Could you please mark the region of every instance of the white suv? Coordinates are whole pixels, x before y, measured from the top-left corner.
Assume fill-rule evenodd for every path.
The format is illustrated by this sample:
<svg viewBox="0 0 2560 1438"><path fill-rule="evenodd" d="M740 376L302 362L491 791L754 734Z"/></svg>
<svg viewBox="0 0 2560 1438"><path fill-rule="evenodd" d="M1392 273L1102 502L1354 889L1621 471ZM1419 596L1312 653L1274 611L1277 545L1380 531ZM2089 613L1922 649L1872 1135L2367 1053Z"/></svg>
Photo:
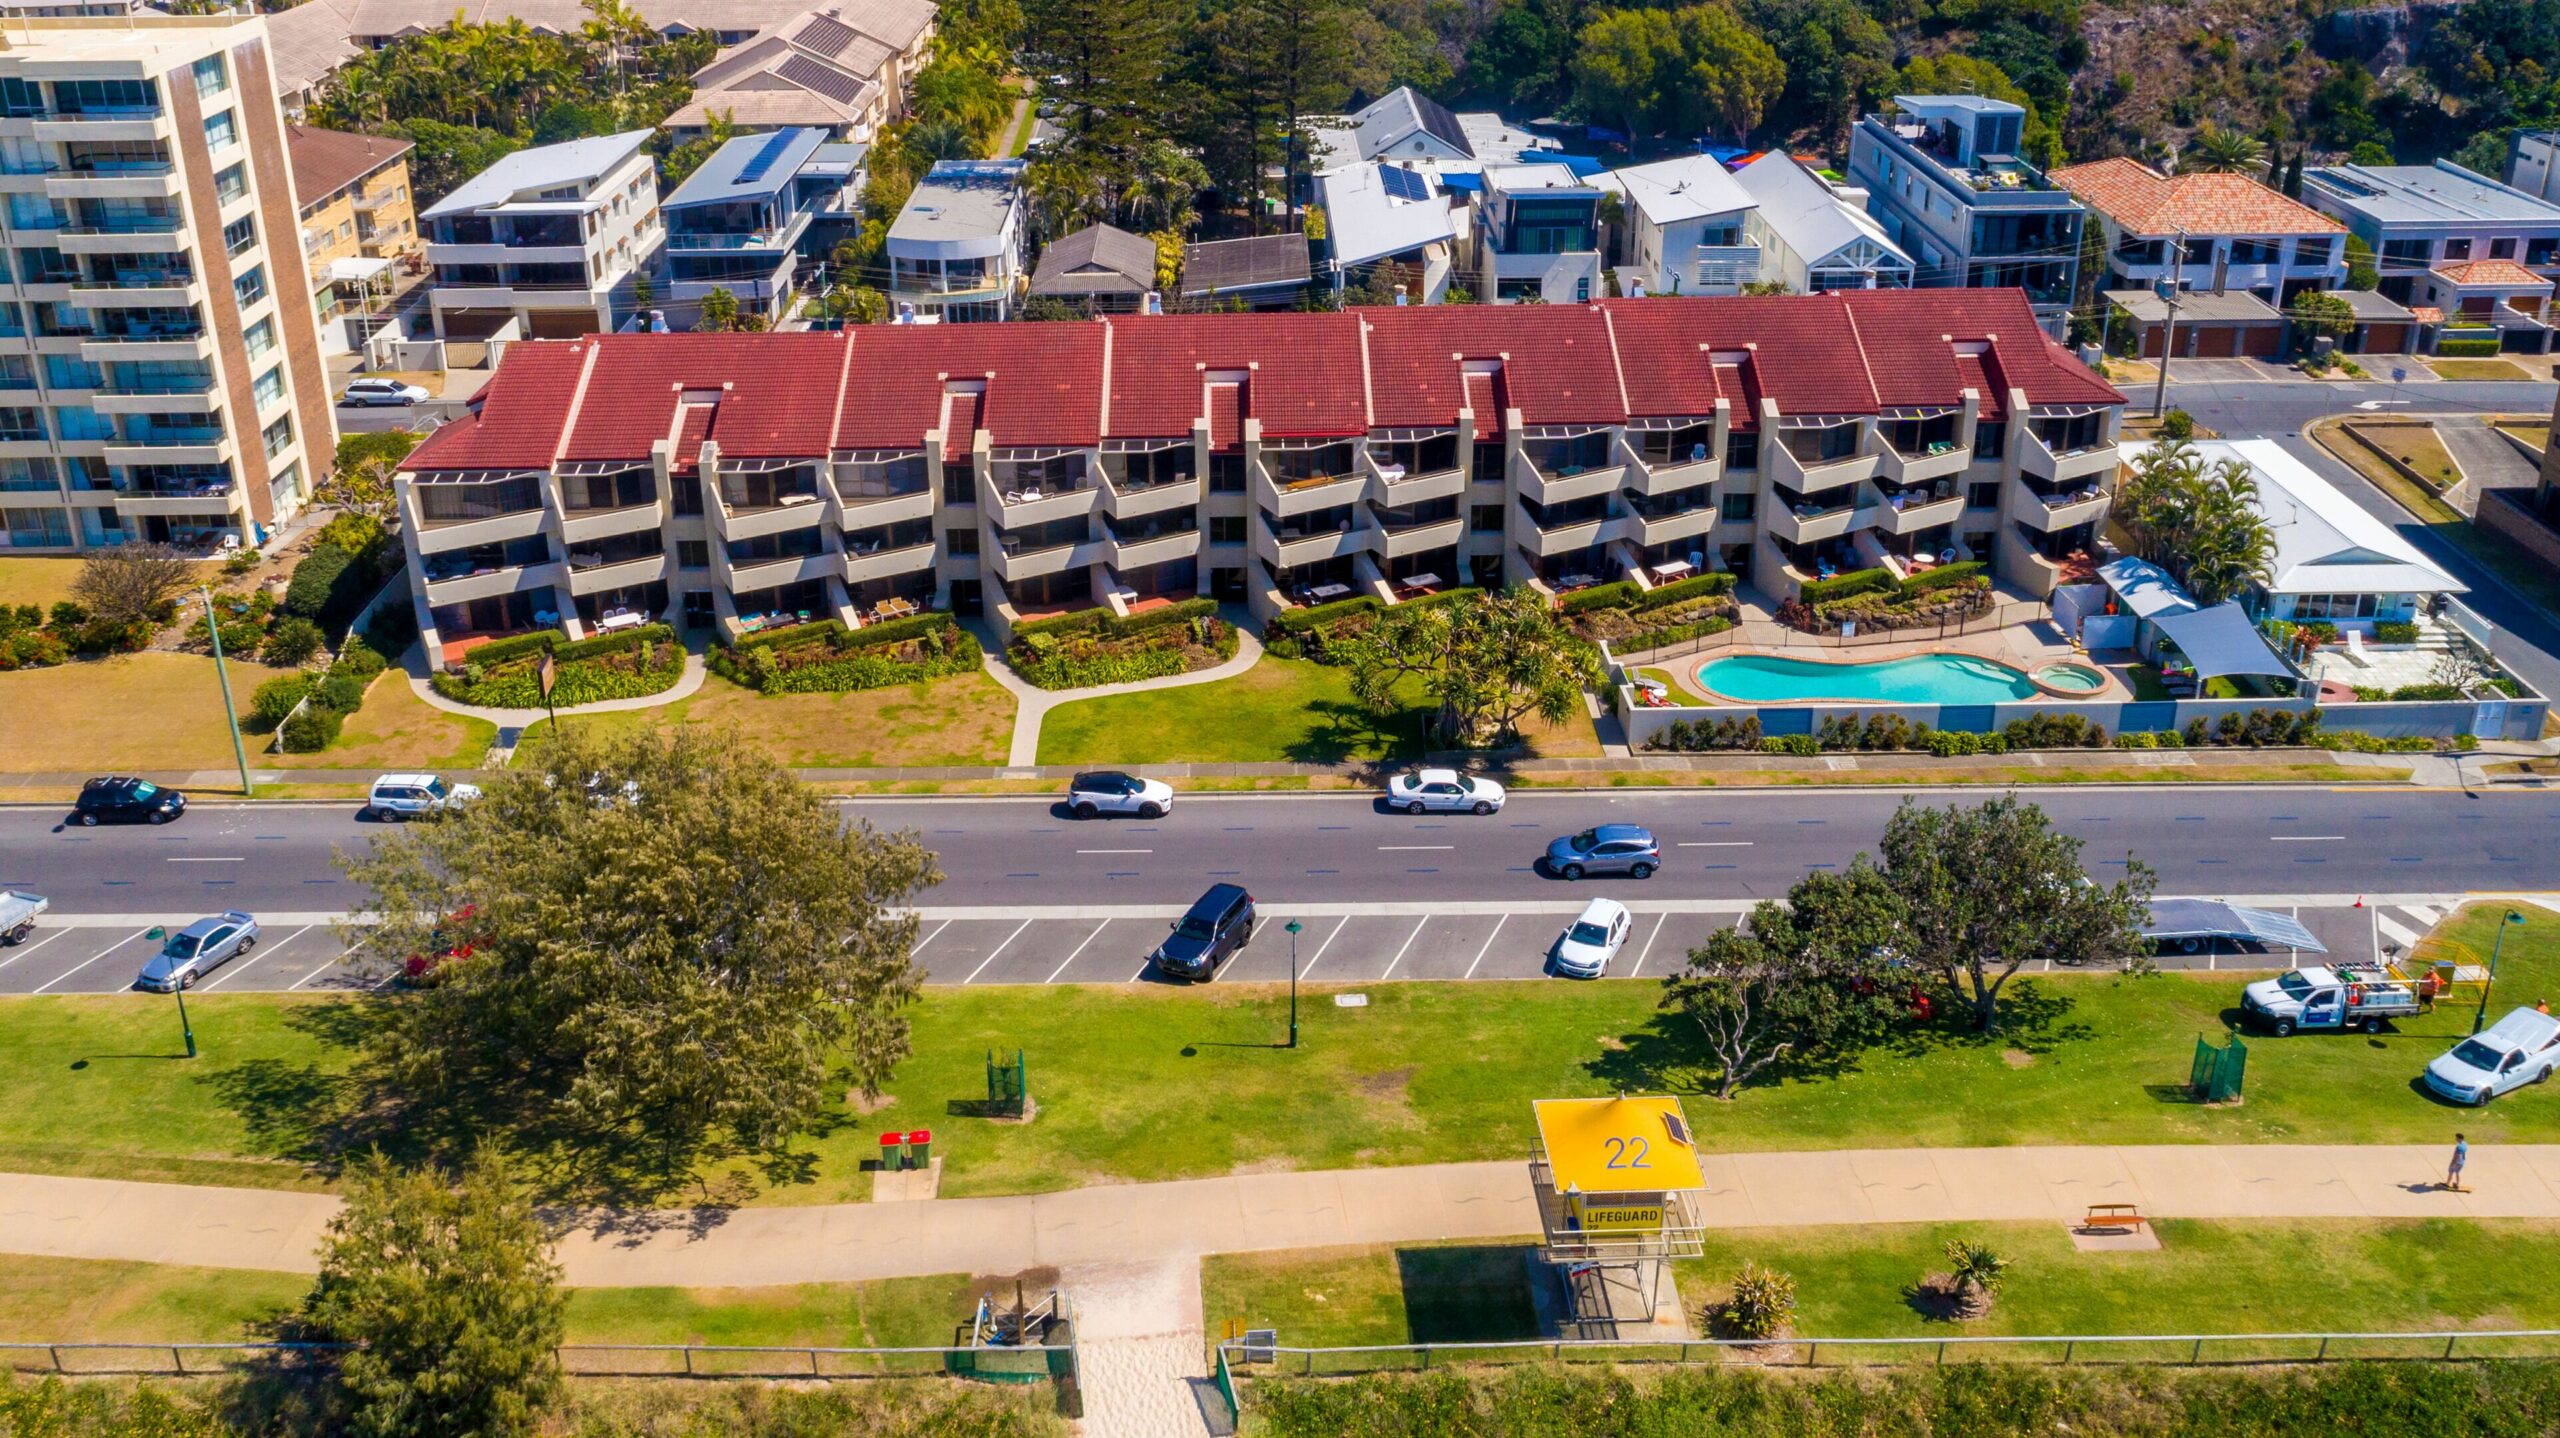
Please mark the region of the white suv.
<svg viewBox="0 0 2560 1438"><path fill-rule="evenodd" d="M438 775L426 773L392 773L379 776L371 787L365 812L369 816L392 822L418 817L439 815L448 808L479 798L481 791L474 785L450 783Z"/></svg>
<svg viewBox="0 0 2560 1438"><path fill-rule="evenodd" d="M1159 818L1171 808L1175 796L1168 784L1117 772L1093 772L1076 775L1070 783L1069 808L1077 818L1089 819L1105 814L1127 814L1150 819Z"/></svg>

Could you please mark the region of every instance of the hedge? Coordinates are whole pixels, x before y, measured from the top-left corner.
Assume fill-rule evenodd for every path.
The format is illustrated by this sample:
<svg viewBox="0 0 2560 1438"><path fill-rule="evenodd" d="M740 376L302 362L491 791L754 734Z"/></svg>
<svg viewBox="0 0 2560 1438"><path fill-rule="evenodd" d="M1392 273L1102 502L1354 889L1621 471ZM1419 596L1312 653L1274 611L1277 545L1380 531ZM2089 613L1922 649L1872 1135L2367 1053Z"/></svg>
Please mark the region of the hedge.
<svg viewBox="0 0 2560 1438"><path fill-rule="evenodd" d="M252 695L252 712L270 727L280 724L319 685L318 677L304 672L276 677L261 683Z"/></svg>
<svg viewBox="0 0 2560 1438"><path fill-rule="evenodd" d="M1940 566L1903 580L1899 586L1902 593L1906 595L1925 592L1984 575L1987 566L1979 561L1964 561Z"/></svg>
<svg viewBox="0 0 2560 1438"><path fill-rule="evenodd" d="M759 688L762 693L842 692L886 687L978 670L983 659L975 639L963 632L948 653L911 662L892 659L877 653L856 651L839 657L779 670Z"/></svg>
<svg viewBox="0 0 2560 1438"><path fill-rule="evenodd" d="M1126 683L1187 672L1187 660L1179 648L1157 648L1129 654L1106 654L1078 657L1056 654L1035 661L1016 657L1014 667L1026 681L1042 689L1072 689Z"/></svg>
<svg viewBox="0 0 2560 1438"><path fill-rule="evenodd" d="M342 712L315 703L303 707L282 725L279 736L279 746L284 752L295 753L313 752L325 748L338 737L345 717Z"/></svg>
<svg viewBox="0 0 2560 1438"><path fill-rule="evenodd" d="M1355 614L1380 610L1384 607L1374 596L1362 595L1321 605L1281 611L1270 620L1271 626L1286 634L1302 635L1312 630L1328 627L1337 621Z"/></svg>
<svg viewBox="0 0 2560 1438"><path fill-rule="evenodd" d="M1720 614L1691 622L1664 626L1623 636L1611 644L1612 652L1639 653L1722 632L1735 626L1733 620Z"/></svg>
<svg viewBox="0 0 2560 1438"><path fill-rule="evenodd" d="M958 631L959 626L948 613L929 612L849 631L845 644L855 648L879 647L918 638L928 633Z"/></svg>
<svg viewBox="0 0 2560 1438"><path fill-rule="evenodd" d="M1900 587L1891 572L1880 567L1846 573L1829 578L1807 581L1802 584L1799 597L1806 606L1815 606L1825 601L1841 599L1870 592L1890 592Z"/></svg>
<svg viewBox="0 0 2560 1438"><path fill-rule="evenodd" d="M664 624L650 624L638 629L558 644L552 650L553 660L564 664L579 660L632 650L647 642L675 642L674 629Z"/></svg>
<svg viewBox="0 0 2560 1438"><path fill-rule="evenodd" d="M565 634L560 630L544 629L500 639L475 647L465 656L468 663L486 665L540 652L550 645L567 642Z"/></svg>
<svg viewBox="0 0 2560 1438"><path fill-rule="evenodd" d="M1218 612L1217 600L1203 596L1124 618L1103 606L1041 620L1030 621L1015 625L1012 632L1017 639L1030 634L1048 634L1062 637L1090 632L1098 637L1125 637Z"/></svg>
<svg viewBox="0 0 2560 1438"><path fill-rule="evenodd" d="M1632 581L1623 580L1594 586L1566 594L1557 601L1558 613L1569 615L1596 609L1631 607L1642 593Z"/></svg>
<svg viewBox="0 0 2560 1438"><path fill-rule="evenodd" d="M2403 621L2377 621L2374 631L2376 644L2416 644L2419 630L2414 622Z"/></svg>
<svg viewBox="0 0 2560 1438"><path fill-rule="evenodd" d="M2445 358L2497 357L2502 353L2500 342L2495 339L2451 339L2439 341L2434 351L2435 356Z"/></svg>
<svg viewBox="0 0 2560 1438"><path fill-rule="evenodd" d="M1736 587L1736 576L1725 572L1711 572L1659 586L1634 600L1633 608L1640 612L1702 597L1715 597L1728 594Z"/></svg>

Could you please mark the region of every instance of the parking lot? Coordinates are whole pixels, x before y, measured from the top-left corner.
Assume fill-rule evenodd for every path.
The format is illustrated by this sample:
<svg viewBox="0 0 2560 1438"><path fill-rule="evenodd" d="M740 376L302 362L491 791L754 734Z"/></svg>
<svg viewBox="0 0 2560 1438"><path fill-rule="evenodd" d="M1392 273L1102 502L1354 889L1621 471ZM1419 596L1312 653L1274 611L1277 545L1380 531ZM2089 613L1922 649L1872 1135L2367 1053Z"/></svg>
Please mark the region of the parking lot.
<svg viewBox="0 0 2560 1438"><path fill-rule="evenodd" d="M1301 978L1319 984L1541 978L1548 954L1579 902L1569 899L1522 905L1277 905L1264 909L1252 942L1218 976L1221 982L1283 982L1290 976L1292 919ZM1151 905L1051 910L926 909L920 925L915 958L932 984L1119 984L1156 981L1143 962L1179 910ZM93 994L126 991L155 946L145 935L154 924L176 927L195 915L173 914L156 920L91 917L45 922L22 946L0 950L0 994ZM261 915L264 938L257 948L199 982L196 992L364 990L382 985L394 966L359 948L354 962L344 964L332 914ZM2326 956L2284 950L2250 951L2227 945L2199 954L2165 956L2162 966L2181 969L2259 969L2311 962L2359 962L2406 949L2459 901L2269 906L2294 915L2330 948ZM1667 976L1712 930L1738 922L1747 906L1740 901L1645 902L1636 885L1593 885L1628 904L1637 922L1610 976L1641 979Z"/></svg>

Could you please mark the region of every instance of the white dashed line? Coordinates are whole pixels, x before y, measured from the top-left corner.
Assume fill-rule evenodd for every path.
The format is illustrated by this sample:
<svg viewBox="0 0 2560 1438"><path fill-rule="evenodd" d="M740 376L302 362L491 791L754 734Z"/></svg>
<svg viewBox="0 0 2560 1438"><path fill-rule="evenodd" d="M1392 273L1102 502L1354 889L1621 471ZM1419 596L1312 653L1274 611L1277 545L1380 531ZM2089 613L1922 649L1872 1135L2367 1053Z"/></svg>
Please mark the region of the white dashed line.
<svg viewBox="0 0 2560 1438"><path fill-rule="evenodd" d="M2338 842L2344 840L2345 835L2323 835L2317 836L2295 835L2285 835L2283 836L2270 836L2270 842Z"/></svg>
<svg viewBox="0 0 2560 1438"><path fill-rule="evenodd" d="M1679 841L1676 847L1753 847L1755 841Z"/></svg>
<svg viewBox="0 0 2560 1438"><path fill-rule="evenodd" d="M245 862L245 856L174 856L165 858L165 862L180 863L222 863Z"/></svg>
<svg viewBox="0 0 2560 1438"><path fill-rule="evenodd" d="M1138 855L1151 854L1155 852L1150 848L1109 848L1105 849L1079 849L1074 851L1079 855Z"/></svg>
<svg viewBox="0 0 2560 1438"><path fill-rule="evenodd" d="M1448 851L1454 849L1455 845L1412 845L1410 846L1378 846L1378 852L1407 852Z"/></svg>
<svg viewBox="0 0 2560 1438"><path fill-rule="evenodd" d="M1025 919L998 945L964 981L964 985L974 982L975 978L1004 951L1016 937L1028 927L1030 920Z"/></svg>

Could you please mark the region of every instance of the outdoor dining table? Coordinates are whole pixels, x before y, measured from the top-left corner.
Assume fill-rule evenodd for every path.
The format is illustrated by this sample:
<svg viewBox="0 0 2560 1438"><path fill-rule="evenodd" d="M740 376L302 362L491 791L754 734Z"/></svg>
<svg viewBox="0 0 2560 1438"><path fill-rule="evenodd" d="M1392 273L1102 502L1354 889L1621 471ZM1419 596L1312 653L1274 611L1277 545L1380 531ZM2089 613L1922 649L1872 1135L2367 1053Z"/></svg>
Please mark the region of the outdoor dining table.
<svg viewBox="0 0 2560 1438"><path fill-rule="evenodd" d="M1352 591L1349 586L1336 583L1329 583L1313 587L1309 592L1311 596L1321 601L1326 601L1350 595Z"/></svg>
<svg viewBox="0 0 2560 1438"><path fill-rule="evenodd" d="M1669 580L1684 577L1693 572L1694 566L1686 560L1677 560L1654 566L1652 573L1659 578Z"/></svg>
<svg viewBox="0 0 2560 1438"><path fill-rule="evenodd" d="M611 633L627 629L636 629L644 626L646 622L645 616L628 608L607 613L596 626L600 633Z"/></svg>
<svg viewBox="0 0 2560 1438"><path fill-rule="evenodd" d="M1424 573L1411 576L1400 582L1408 588L1425 590L1429 590L1442 581L1436 573Z"/></svg>

